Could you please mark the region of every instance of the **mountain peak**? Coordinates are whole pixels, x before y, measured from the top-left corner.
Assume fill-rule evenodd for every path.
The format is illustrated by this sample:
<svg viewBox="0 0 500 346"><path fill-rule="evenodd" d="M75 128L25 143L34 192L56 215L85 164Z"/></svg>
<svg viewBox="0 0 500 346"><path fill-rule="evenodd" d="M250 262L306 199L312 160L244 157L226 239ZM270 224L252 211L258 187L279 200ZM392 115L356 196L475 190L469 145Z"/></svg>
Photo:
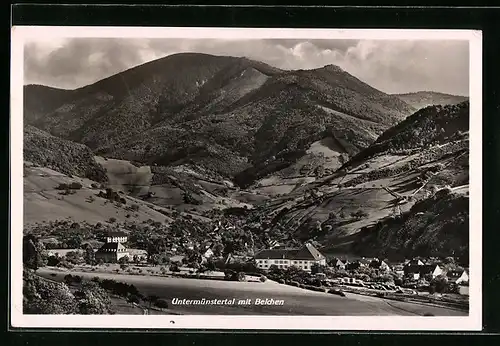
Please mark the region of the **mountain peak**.
<svg viewBox="0 0 500 346"><path fill-rule="evenodd" d="M342 68L337 65L332 64L328 64L321 68L322 69L333 72L345 72Z"/></svg>

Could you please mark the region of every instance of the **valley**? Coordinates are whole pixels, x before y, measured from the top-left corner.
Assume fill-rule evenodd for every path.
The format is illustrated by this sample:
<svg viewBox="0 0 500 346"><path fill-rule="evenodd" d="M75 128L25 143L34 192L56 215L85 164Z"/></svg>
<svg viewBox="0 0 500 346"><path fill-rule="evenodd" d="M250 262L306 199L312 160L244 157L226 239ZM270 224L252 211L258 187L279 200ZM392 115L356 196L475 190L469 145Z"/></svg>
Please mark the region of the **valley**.
<svg viewBox="0 0 500 346"><path fill-rule="evenodd" d="M374 88L334 65L308 70L283 70L251 59L193 53L171 55L130 69L79 89L63 90L37 85L25 85L24 90L24 235L35 237L33 248L70 249L74 252L88 252L85 244L102 245L102 234L117 232L128 239L127 246L148 253L142 261L155 264L184 265L197 270L210 266L229 268L232 261L237 264L234 270L259 270L246 267L261 250L299 247L310 243L326 257L328 263L342 257L383 259L388 262L401 263L416 257L443 259L452 257L457 268L469 268L469 98L430 92L390 95ZM277 308L269 313L308 313L327 303L336 306L338 298L317 295L310 307L293 306ZM377 301L366 311L356 299L348 301L352 314L393 314L395 308ZM161 285L154 280L142 286L155 294ZM58 258L57 264L71 269L74 263ZM178 289L172 278L165 286L177 293ZM201 291L190 283L186 287L197 295ZM227 289L213 288L219 297ZM301 289L289 294L298 299ZM95 266L98 261L90 256L88 260ZM171 260L179 255L185 260Z"/></svg>

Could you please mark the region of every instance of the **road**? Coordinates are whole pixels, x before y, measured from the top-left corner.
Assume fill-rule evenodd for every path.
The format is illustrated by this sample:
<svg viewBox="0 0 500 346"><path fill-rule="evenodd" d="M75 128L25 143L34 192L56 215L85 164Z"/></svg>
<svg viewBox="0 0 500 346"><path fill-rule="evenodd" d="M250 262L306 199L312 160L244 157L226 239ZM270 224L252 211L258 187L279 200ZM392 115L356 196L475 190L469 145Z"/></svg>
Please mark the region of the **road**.
<svg viewBox="0 0 500 346"><path fill-rule="evenodd" d="M256 282L238 282L147 276L125 275L106 273L92 273L71 271L71 275L79 275L86 280L98 276L103 279L110 279L135 285L143 295L155 295L169 302L169 310L174 312L183 314L252 315L284 315L349 316L412 316L430 313L436 316L464 316L468 313L441 307L434 307L411 303L390 301L378 298L346 293L346 297L306 290L269 281L264 283ZM171 303L174 298L181 299L235 299L236 303L229 305L175 305ZM48 268L41 268L37 271L38 275L61 282L67 273ZM283 300L283 305L254 305L256 299L266 299ZM238 305L238 301L249 299L252 303L246 305Z"/></svg>

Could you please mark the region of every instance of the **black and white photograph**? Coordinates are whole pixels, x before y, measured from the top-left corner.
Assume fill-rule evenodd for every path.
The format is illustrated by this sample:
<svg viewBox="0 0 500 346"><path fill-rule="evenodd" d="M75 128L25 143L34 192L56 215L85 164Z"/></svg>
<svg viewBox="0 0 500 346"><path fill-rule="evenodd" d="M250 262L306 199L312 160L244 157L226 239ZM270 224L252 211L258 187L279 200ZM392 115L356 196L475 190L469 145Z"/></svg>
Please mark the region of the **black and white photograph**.
<svg viewBox="0 0 500 346"><path fill-rule="evenodd" d="M117 327L279 329L472 329L481 327L481 32L460 30L348 30L280 29L14 27L12 33L11 200L11 319L22 327Z"/></svg>

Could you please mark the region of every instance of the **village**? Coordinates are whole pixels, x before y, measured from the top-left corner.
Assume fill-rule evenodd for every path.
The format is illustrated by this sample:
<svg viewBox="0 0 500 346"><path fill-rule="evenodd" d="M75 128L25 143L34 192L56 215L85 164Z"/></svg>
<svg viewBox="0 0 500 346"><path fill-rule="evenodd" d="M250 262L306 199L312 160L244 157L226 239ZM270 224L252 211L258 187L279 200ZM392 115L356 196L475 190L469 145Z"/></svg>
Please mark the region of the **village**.
<svg viewBox="0 0 500 346"><path fill-rule="evenodd" d="M345 296L345 292L406 301L416 301L462 308L468 307L468 270L456 263L454 258L413 258L400 262L391 262L386 259L370 258L347 259L343 257L324 255L312 243L306 243L300 247L293 248L280 246L276 244L270 248L257 251L253 256L225 251L217 243L185 241L179 246L172 244L162 253L150 253L146 250L127 247L130 235L124 231L109 231L102 234L100 247L94 248L84 241L79 249L44 249L45 266L60 268L69 272L76 271L94 273L113 273L117 274L176 277L199 279L242 281L258 283L273 280L280 284Z"/></svg>

